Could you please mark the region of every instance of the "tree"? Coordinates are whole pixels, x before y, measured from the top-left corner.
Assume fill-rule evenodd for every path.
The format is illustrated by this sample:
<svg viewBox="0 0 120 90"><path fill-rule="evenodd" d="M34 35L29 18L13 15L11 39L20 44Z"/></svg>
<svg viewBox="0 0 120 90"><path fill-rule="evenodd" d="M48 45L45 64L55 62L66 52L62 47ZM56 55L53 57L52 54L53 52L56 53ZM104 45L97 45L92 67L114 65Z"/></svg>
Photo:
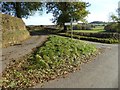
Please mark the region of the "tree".
<svg viewBox="0 0 120 90"><path fill-rule="evenodd" d="M112 17L111 18L113 22L120 22L120 18L114 15L114 14L110 16Z"/></svg>
<svg viewBox="0 0 120 90"><path fill-rule="evenodd" d="M46 3L47 14L48 13L53 13L54 18L52 19L53 23L55 23L59 25L64 26L64 29L66 32L67 28L65 25L66 22L70 22L72 18L74 22L75 21L80 21L78 20L84 21L85 20L84 17L85 17L90 13L86 10L86 6L87 8L90 4L89 3L81 2L48 2L50 3Z"/></svg>
<svg viewBox="0 0 120 90"><path fill-rule="evenodd" d="M36 12L34 11L41 10L42 10L41 5L41 3L39 2L2 2L0 3L2 6L2 13L11 15L15 16L19 18L28 18L29 16L34 14Z"/></svg>
<svg viewBox="0 0 120 90"><path fill-rule="evenodd" d="M110 17L113 22L116 22L120 23L120 7L118 7L118 9L116 11L118 15L112 14ZM119 3L120 3L120 2L119 1Z"/></svg>
<svg viewBox="0 0 120 90"><path fill-rule="evenodd" d="M108 31L116 32L120 33L120 17L119 16L120 12L120 8L119 8L116 10L118 14L118 16L113 14L109 16L111 17L109 18L113 21L111 22L109 22L108 25L106 25L104 29Z"/></svg>

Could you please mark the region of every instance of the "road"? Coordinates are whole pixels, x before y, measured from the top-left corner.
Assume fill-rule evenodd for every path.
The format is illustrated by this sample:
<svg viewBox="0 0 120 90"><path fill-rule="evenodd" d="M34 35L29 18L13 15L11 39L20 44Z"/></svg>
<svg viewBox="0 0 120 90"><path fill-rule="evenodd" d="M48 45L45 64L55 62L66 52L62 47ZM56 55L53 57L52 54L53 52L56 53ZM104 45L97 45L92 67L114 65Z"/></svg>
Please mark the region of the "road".
<svg viewBox="0 0 120 90"><path fill-rule="evenodd" d="M26 55L27 54L31 53L33 50L35 48L43 44L43 42L45 42L46 41L48 36L44 35L39 36L35 35L36 36L31 36L31 38L28 38L30 39L24 41L19 45L11 46L6 48L2 48L2 54L0 54L0 65L1 69L0 67L1 71L0 69L0 74L2 74L2 72L5 68L10 62L12 60L16 60Z"/></svg>
<svg viewBox="0 0 120 90"><path fill-rule="evenodd" d="M118 88L118 45L114 44L116 45L103 44L99 43L88 42L86 43L90 43L97 44L95 45L99 48L101 47L106 48L104 52L96 57L94 61L90 62L87 64L82 65L82 69L70 74L65 78L61 78L50 81L45 83L44 86L41 87L44 88ZM40 84L37 85L32 88L40 88L41 86Z"/></svg>
<svg viewBox="0 0 120 90"><path fill-rule="evenodd" d="M88 43L96 44L97 48L101 48L101 47L105 48L105 52L97 56L93 61L88 63L81 66L82 68L81 70L77 70L76 72L69 74L66 78L62 78L56 79L52 81L46 82L43 87L44 88L117 88L118 86L118 45L116 44L104 44L91 42L85 41ZM47 36L43 36L45 35L41 36L31 36L33 37L29 39L24 42L20 45L13 46L6 48L2 49L2 58L0 60L0 66L1 68L0 69L4 70L4 69L9 62L13 59L19 58L33 51L32 50L32 49L38 46L39 46L46 40ZM39 88L42 86L39 84L33 87L34 88Z"/></svg>

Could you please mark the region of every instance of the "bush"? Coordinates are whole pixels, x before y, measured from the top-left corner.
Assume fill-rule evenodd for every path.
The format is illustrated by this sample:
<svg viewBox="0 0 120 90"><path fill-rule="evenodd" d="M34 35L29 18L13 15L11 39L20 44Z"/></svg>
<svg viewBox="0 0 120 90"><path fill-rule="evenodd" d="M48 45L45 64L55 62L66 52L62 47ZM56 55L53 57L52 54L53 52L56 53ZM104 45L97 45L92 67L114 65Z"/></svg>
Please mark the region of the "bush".
<svg viewBox="0 0 120 90"><path fill-rule="evenodd" d="M73 30L91 30L92 26L89 24L77 24L79 25L75 25L73 28Z"/></svg>
<svg viewBox="0 0 120 90"><path fill-rule="evenodd" d="M31 26L26 26L27 30L30 31L39 30L43 30L44 28L44 26L42 25L35 26L33 25L29 25Z"/></svg>
<svg viewBox="0 0 120 90"><path fill-rule="evenodd" d="M73 28L73 30L81 30L82 29L82 25L78 24L80 25L75 25Z"/></svg>
<svg viewBox="0 0 120 90"><path fill-rule="evenodd" d="M120 23L112 23L114 22L110 23L107 25L106 25L104 29L107 31L112 32L119 32L120 34Z"/></svg>
<svg viewBox="0 0 120 90"><path fill-rule="evenodd" d="M89 24L86 25L86 30L91 30L92 26Z"/></svg>

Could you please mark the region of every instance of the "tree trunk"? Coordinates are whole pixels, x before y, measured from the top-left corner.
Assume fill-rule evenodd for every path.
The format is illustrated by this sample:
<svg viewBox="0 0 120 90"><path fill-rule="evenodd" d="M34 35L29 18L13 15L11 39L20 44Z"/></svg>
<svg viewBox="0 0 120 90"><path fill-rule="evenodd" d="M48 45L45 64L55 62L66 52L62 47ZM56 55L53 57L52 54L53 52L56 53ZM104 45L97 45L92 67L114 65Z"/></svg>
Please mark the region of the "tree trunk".
<svg viewBox="0 0 120 90"><path fill-rule="evenodd" d="M64 25L64 32L67 32L67 27L68 26Z"/></svg>
<svg viewBox="0 0 120 90"><path fill-rule="evenodd" d="M21 8L21 3L20 2L16 2L14 3L15 13L16 15L15 16L19 18L22 18L21 13L22 13Z"/></svg>

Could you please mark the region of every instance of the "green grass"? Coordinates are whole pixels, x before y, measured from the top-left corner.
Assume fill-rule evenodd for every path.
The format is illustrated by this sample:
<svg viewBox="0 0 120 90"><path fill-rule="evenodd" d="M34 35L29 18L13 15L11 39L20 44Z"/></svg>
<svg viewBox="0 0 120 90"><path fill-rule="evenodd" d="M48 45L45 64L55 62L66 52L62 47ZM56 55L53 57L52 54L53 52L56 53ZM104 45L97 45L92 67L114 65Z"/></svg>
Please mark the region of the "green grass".
<svg viewBox="0 0 120 90"><path fill-rule="evenodd" d="M101 33L106 31L102 29L93 29L91 30L73 30L73 32L78 32L91 33Z"/></svg>
<svg viewBox="0 0 120 90"><path fill-rule="evenodd" d="M34 53L27 57L29 58L25 59L22 59L18 61L14 62L14 64L10 66L3 72L3 86L4 88L9 87L15 88L14 87L18 88L23 87L23 88L30 87L36 84L37 83L43 83L44 81L48 81L54 79L59 76L62 76L70 72L72 72L78 68L82 63L86 63L89 62L91 57L95 56L98 50L97 49L94 45L90 44L88 44L82 41L69 38L65 37L57 36L51 36L47 39L49 40L41 47L37 48Z"/></svg>

